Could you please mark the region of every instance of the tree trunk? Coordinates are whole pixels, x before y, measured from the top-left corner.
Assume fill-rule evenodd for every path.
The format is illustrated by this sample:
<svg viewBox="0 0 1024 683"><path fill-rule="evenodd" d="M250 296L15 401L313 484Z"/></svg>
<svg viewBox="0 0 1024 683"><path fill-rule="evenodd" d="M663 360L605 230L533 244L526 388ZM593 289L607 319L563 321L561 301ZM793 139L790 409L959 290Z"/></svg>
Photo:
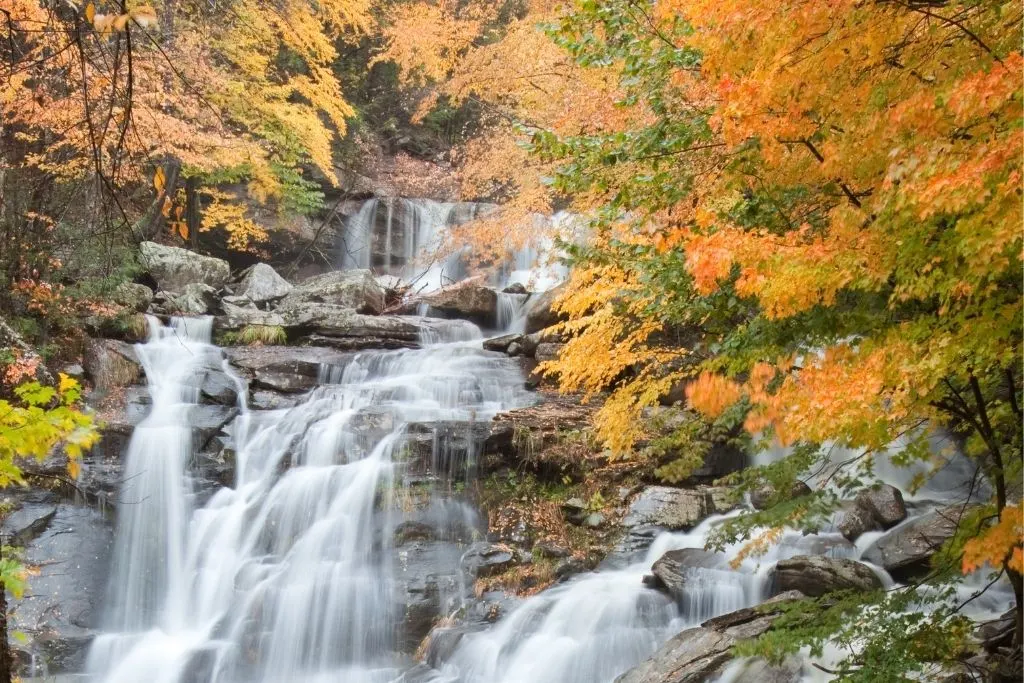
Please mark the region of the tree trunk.
<svg viewBox="0 0 1024 683"><path fill-rule="evenodd" d="M13 660L9 643L7 617L7 605L5 587L0 581L0 683L12 683L12 672Z"/></svg>

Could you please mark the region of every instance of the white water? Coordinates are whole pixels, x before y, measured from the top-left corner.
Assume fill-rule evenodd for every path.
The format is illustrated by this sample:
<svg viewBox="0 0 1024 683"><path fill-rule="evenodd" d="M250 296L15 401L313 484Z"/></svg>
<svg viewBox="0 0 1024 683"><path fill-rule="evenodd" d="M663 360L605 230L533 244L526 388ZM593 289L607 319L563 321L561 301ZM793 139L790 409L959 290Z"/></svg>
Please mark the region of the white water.
<svg viewBox="0 0 1024 683"><path fill-rule="evenodd" d="M468 425L529 402L518 370L510 359L483 352L464 323L435 327L424 350L361 353L342 368L325 368L321 376L332 383L316 388L304 403L290 410L243 412L230 427L236 453L236 485L219 490L202 509L191 509L187 465L192 450L187 412L198 396L189 382L204 364L219 364L219 350L207 344L210 324L176 321L172 329L154 328L149 344L138 348L154 395L152 412L133 434L122 499L137 501L121 508L107 628L90 650L89 671L101 683L314 683L330 681L374 683L392 680L402 670L394 640L400 602L392 576L391 531L402 516L393 503L394 482L410 467L463 470L467 463L442 462L453 455L435 448L429 464L402 460L409 423L455 421ZM472 336L474 341L444 341Z"/></svg>
<svg viewBox="0 0 1024 683"><path fill-rule="evenodd" d="M343 269L371 269L379 275L398 276L416 291L430 292L464 279L468 274L461 250L452 248L447 239L450 228L490 214L497 210L497 205L465 202L441 202L425 199L394 198L380 199L374 198L366 201L355 214L345 221L339 247L339 267ZM558 262L551 235L558 234L568 237L572 231L573 217L564 213L551 218L533 216L531 229L537 235L524 246L509 249L509 259L492 274L492 284L500 289L512 284L522 284L532 291L545 291L565 279L566 269Z"/></svg>

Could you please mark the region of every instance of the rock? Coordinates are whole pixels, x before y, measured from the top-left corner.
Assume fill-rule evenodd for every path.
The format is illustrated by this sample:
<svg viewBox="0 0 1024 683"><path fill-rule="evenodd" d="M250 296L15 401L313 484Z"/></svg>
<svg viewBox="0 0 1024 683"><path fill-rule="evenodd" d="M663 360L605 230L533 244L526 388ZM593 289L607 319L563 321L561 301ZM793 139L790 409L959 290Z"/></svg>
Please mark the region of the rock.
<svg viewBox="0 0 1024 683"><path fill-rule="evenodd" d="M167 307L173 312L185 315L205 315L212 312L217 304L216 290L211 286L201 283L191 283L184 286L181 294L172 294L169 298Z"/></svg>
<svg viewBox="0 0 1024 683"><path fill-rule="evenodd" d="M573 497L562 503L560 507L563 517L570 523L579 525L583 524L587 515L586 504L581 498Z"/></svg>
<svg viewBox="0 0 1024 683"><path fill-rule="evenodd" d="M48 492L37 492L33 491L22 500L15 503L18 507L5 517L0 525L0 535L3 539L4 544L23 546L38 536L46 530L57 512L57 503L55 495Z"/></svg>
<svg viewBox="0 0 1024 683"><path fill-rule="evenodd" d="M492 289L471 282L446 288L422 297L419 301L428 305L432 314L469 320L483 327L493 328L496 324L498 300L497 293Z"/></svg>
<svg viewBox="0 0 1024 683"><path fill-rule="evenodd" d="M188 422L194 433L194 445L197 450L203 449L214 436L220 434L223 428L238 414L238 410L233 407L218 405L194 405L189 408Z"/></svg>
<svg viewBox="0 0 1024 683"><path fill-rule="evenodd" d="M437 533L435 529L429 525L418 521L406 521L401 523L396 527L393 535L395 545L398 546L404 545L412 541L437 540Z"/></svg>
<svg viewBox="0 0 1024 683"><path fill-rule="evenodd" d="M136 383L142 376L143 372L134 349L131 345L120 341L105 339L92 339L87 342L83 360L85 372L96 388L106 390L115 387L127 386Z"/></svg>
<svg viewBox="0 0 1024 683"><path fill-rule="evenodd" d="M104 603L109 558L113 542L113 534L109 524L97 510L60 503L45 530L25 546L24 561L38 568L38 573L30 578L23 599L7 603L11 612L10 630L25 633L28 641L18 647L32 654L38 666L46 668L51 674L83 671L88 647L95 634L100 610Z"/></svg>
<svg viewBox="0 0 1024 683"><path fill-rule="evenodd" d="M266 303L278 300L284 297L292 291L293 286L283 278L269 265L265 263L258 263L243 271L240 281L235 289L237 295L246 297L251 301L257 304Z"/></svg>
<svg viewBox="0 0 1024 683"><path fill-rule="evenodd" d="M838 526L839 530L847 539L852 541L867 531L889 529L905 519L907 512L900 490L890 485L884 484L859 492L854 501L853 506L846 511Z"/></svg>
<svg viewBox="0 0 1024 683"><path fill-rule="evenodd" d="M727 614L705 622L702 626L685 630L670 639L649 658L616 679L616 683L704 683L715 679L732 659L731 647L739 641L760 635L769 630L779 614L764 606L763 611L750 608ZM766 602L765 606L802 597L798 592L791 592Z"/></svg>
<svg viewBox="0 0 1024 683"><path fill-rule="evenodd" d="M817 597L839 590L869 591L882 588L882 583L874 571L862 563L847 559L819 556L801 555L779 561L775 568L775 589L779 592L797 590L810 597Z"/></svg>
<svg viewBox="0 0 1024 683"><path fill-rule="evenodd" d="M769 484L750 492L750 498L752 506L758 510L763 510L770 503L772 498L776 495L776 490L773 486ZM810 487L802 481L796 479L791 486L788 493L788 499L798 498L812 493Z"/></svg>
<svg viewBox="0 0 1024 683"><path fill-rule="evenodd" d="M461 549L454 544L436 541L411 541L394 548L394 579L396 583L395 595L399 602L395 607L401 619L398 624L399 644L402 650L412 653L431 629L437 619L454 611L468 595L464 593L465 585L461 580L459 573Z"/></svg>
<svg viewBox="0 0 1024 683"><path fill-rule="evenodd" d="M182 292L185 286L192 283L201 283L217 289L224 286L230 278L230 268L227 262L217 258L204 256L185 249L162 245L152 242L141 242L140 247L141 261L156 281L160 289L172 292Z"/></svg>
<svg viewBox="0 0 1024 683"><path fill-rule="evenodd" d="M237 400L238 388L234 380L223 371L207 368L200 382L200 389L201 395L204 400L224 405L234 405Z"/></svg>
<svg viewBox="0 0 1024 683"><path fill-rule="evenodd" d="M666 590L678 600L684 596L688 570L692 568L716 568L725 565L725 559L723 555L698 548L687 548L669 551L664 554L653 564L651 568L653 579L645 582L649 585Z"/></svg>
<svg viewBox="0 0 1024 683"><path fill-rule="evenodd" d="M552 361L557 359L564 345L560 343L549 343L545 342L537 345L534 354L534 358L539 362Z"/></svg>
<svg viewBox="0 0 1024 683"><path fill-rule="evenodd" d="M606 519L604 515L598 512L593 512L585 517L582 524L585 527L594 529L599 528L604 525Z"/></svg>
<svg viewBox="0 0 1024 683"><path fill-rule="evenodd" d="M506 354L509 356L518 356L523 355L524 351L522 346L519 341L514 341L506 348Z"/></svg>
<svg viewBox="0 0 1024 683"><path fill-rule="evenodd" d="M249 408L255 410L277 410L293 408L301 402L302 397L294 395L283 395L274 391L264 390L253 390L249 397Z"/></svg>
<svg viewBox="0 0 1024 683"><path fill-rule="evenodd" d="M516 564L516 560L514 554L507 546L482 542L473 544L462 557L461 566L467 574L477 577L486 577L502 573Z"/></svg>
<svg viewBox="0 0 1024 683"><path fill-rule="evenodd" d="M278 310L301 310L307 303L330 304L359 313L378 315L384 310L384 290L369 270L348 270L344 271L333 271L312 277L293 287L281 301Z"/></svg>
<svg viewBox="0 0 1024 683"><path fill-rule="evenodd" d="M804 680L804 666L801 658L794 656L789 656L780 665L773 665L760 658L737 660L728 666L722 677L732 683L799 683Z"/></svg>
<svg viewBox="0 0 1024 683"><path fill-rule="evenodd" d="M552 326L567 318L563 314L552 310L552 304L561 295L565 288L565 283L533 297L528 301L526 315L524 333L530 334Z"/></svg>
<svg viewBox="0 0 1024 683"><path fill-rule="evenodd" d="M922 515L894 529L876 541L862 556L862 560L881 566L899 581L909 580L929 570L929 558L937 552L943 543L954 535L961 518L970 514L974 506L949 506Z"/></svg>
<svg viewBox="0 0 1024 683"><path fill-rule="evenodd" d="M511 334L484 340L483 347L486 350L500 352L504 353L508 351L512 344L519 343L523 335L517 334Z"/></svg>
<svg viewBox="0 0 1024 683"><path fill-rule="evenodd" d="M563 581L577 574L584 573L587 569L586 563L579 559L570 557L561 560L555 565L554 574L556 580Z"/></svg>
<svg viewBox="0 0 1024 683"><path fill-rule="evenodd" d="M326 304L308 306L286 322L286 326L296 327L303 331L311 342L346 350L418 348L421 344L421 333L427 323L424 319L412 317L362 315L340 307Z"/></svg>
<svg viewBox="0 0 1024 683"><path fill-rule="evenodd" d="M315 347L286 347L255 346L251 347L232 347L224 350L230 364L236 368L241 376L250 381L252 386L285 393L296 393L308 391L320 383L321 372L328 367L346 365L351 356L329 348Z"/></svg>
<svg viewBox="0 0 1024 683"><path fill-rule="evenodd" d="M502 293L511 294L529 294L529 293L525 286L521 283L514 283L502 289Z"/></svg>
<svg viewBox="0 0 1024 683"><path fill-rule="evenodd" d="M656 526L669 531L681 531L691 529L704 519L713 514L725 512L734 507L725 502L725 496L729 493L729 489L722 487L699 487L691 489L684 489L662 486L652 486L644 488L630 506L622 525L627 528L642 526Z"/></svg>
<svg viewBox="0 0 1024 683"><path fill-rule="evenodd" d="M847 539L851 541L855 540L864 533L876 529L876 522L871 512L857 505L853 505L844 513L838 525L838 531Z"/></svg>
<svg viewBox="0 0 1024 683"><path fill-rule="evenodd" d="M74 363L64 366L61 370L62 373L79 380L83 379L85 376L85 370L81 364Z"/></svg>
<svg viewBox="0 0 1024 683"><path fill-rule="evenodd" d="M860 492L855 499L858 505L869 512L877 523L884 529L889 529L906 519L907 513L901 491L895 487L887 484L883 484L877 487Z"/></svg>
<svg viewBox="0 0 1024 683"><path fill-rule="evenodd" d="M570 553L569 549L561 545L554 541L544 540L534 544L533 550L540 558L558 559L568 557Z"/></svg>
<svg viewBox="0 0 1024 683"><path fill-rule="evenodd" d="M990 650L1000 646L1009 644L1015 627L1015 610L1011 609L998 618L983 623L975 630L975 636L985 649Z"/></svg>
<svg viewBox="0 0 1024 683"><path fill-rule="evenodd" d="M115 303L119 304L137 312L145 312L148 308L154 297L154 293L150 288L145 285L131 282L122 282L115 290L112 297Z"/></svg>

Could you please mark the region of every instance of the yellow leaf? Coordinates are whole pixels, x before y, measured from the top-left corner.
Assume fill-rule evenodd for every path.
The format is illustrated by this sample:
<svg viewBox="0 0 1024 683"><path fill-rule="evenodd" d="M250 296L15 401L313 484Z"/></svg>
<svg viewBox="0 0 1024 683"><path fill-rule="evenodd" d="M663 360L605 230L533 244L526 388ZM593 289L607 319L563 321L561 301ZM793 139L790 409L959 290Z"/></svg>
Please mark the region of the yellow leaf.
<svg viewBox="0 0 1024 683"><path fill-rule="evenodd" d="M172 205L171 200L169 196L165 196L163 204L161 209L161 213L165 218L169 218Z"/></svg>
<svg viewBox="0 0 1024 683"><path fill-rule="evenodd" d="M118 31L122 31L126 30L128 22L131 17L127 14L123 14L116 17L113 21L112 25L114 30Z"/></svg>
<svg viewBox="0 0 1024 683"><path fill-rule="evenodd" d="M59 373L59 391L62 395L69 390L77 386L77 382L65 373Z"/></svg>
<svg viewBox="0 0 1024 683"><path fill-rule="evenodd" d="M93 23L95 15L95 7L94 3L90 2L85 8L84 13L86 20L91 24Z"/></svg>
<svg viewBox="0 0 1024 683"><path fill-rule="evenodd" d="M154 187L158 193L163 192L166 184L166 180L165 175L163 169L158 167L154 175L153 179L153 183Z"/></svg>
<svg viewBox="0 0 1024 683"><path fill-rule="evenodd" d="M182 238L182 239L187 240L189 237L189 229L187 223L188 222L180 221L178 223L178 231Z"/></svg>
<svg viewBox="0 0 1024 683"><path fill-rule="evenodd" d="M145 27L155 25L157 18L157 13L153 7L146 5L142 5L131 10L130 13L131 18L141 26Z"/></svg>
<svg viewBox="0 0 1024 683"><path fill-rule="evenodd" d="M67 468L69 476L73 479L77 479L80 472L80 466L77 460L73 459L69 459Z"/></svg>

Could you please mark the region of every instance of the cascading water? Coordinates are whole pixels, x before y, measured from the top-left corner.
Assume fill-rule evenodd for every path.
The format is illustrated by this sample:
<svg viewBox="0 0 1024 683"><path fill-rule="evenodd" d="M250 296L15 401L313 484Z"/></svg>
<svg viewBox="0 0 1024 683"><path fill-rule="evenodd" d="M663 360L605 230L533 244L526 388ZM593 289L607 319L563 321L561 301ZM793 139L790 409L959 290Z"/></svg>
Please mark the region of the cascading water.
<svg viewBox="0 0 1024 683"><path fill-rule="evenodd" d="M432 291L462 280L468 273L460 251L445 254L444 245L450 228L489 214L497 209L497 205L471 202L441 202L425 199L399 198L374 198L366 201L344 224L339 246L339 267L343 269L371 269L378 274L399 277L418 291ZM514 283L525 285L533 291L545 291L564 279L567 270L557 260L553 242L546 237L541 244L529 244L513 251L510 260L496 270L492 284L500 289ZM574 218L565 212L548 219L538 215L533 218L541 235L545 231L569 234Z"/></svg>
<svg viewBox="0 0 1024 683"><path fill-rule="evenodd" d="M153 411L133 434L123 498L136 497L120 514L115 572L106 632L95 641L88 660L93 679L103 683L275 683L333 681L372 683L391 681L402 671L395 634L401 603L396 587L391 536L403 513L394 499L396 479L436 476L437 471L464 469L472 458L472 443L459 450L440 447L437 426L464 430L498 412L530 403L518 369L510 359L480 350L479 331L466 323L433 326L422 350L359 353L343 366L322 369L324 381L301 405L287 410L242 412L230 427L236 461L235 486L220 489L203 507L191 511L187 464L191 451L188 411L195 399L194 378L203 365L219 363L220 351L204 342L209 338L209 322L177 321L168 329L155 327L149 343L138 348L153 392ZM417 462L410 445L415 425L435 431L428 463ZM466 523L464 508L434 502L425 512L457 525Z"/></svg>

